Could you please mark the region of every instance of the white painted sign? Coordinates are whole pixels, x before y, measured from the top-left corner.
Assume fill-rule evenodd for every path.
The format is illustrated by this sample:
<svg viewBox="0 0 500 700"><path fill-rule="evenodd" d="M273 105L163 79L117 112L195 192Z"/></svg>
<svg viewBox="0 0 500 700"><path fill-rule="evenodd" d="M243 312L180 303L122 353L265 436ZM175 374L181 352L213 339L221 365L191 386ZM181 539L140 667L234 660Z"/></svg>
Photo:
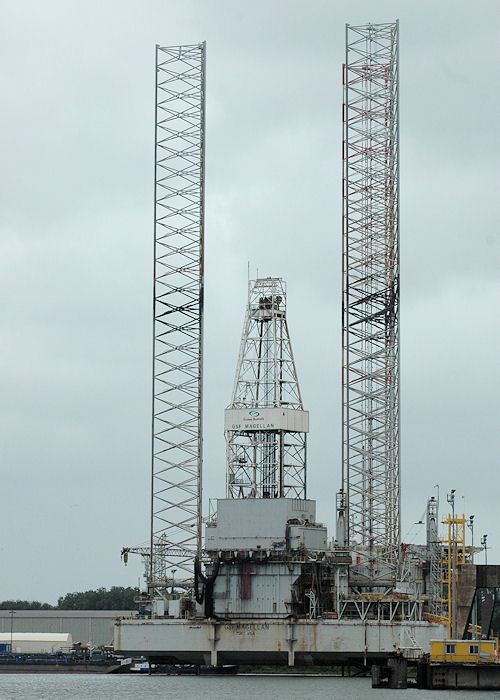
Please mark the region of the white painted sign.
<svg viewBox="0 0 500 700"><path fill-rule="evenodd" d="M225 412L225 430L248 430L253 431L279 429L300 432L309 432L309 412L286 408L278 407L279 408L227 409Z"/></svg>

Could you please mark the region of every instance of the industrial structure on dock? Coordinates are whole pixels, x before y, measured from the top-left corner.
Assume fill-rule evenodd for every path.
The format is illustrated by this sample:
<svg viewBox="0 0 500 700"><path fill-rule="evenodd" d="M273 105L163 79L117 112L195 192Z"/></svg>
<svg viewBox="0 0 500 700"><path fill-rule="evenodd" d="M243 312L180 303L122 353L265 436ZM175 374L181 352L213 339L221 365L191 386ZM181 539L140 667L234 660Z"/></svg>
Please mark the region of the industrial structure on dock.
<svg viewBox="0 0 500 700"><path fill-rule="evenodd" d="M473 594L459 595L456 571L473 563L473 549L465 545L465 518L451 513L446 543L439 540L439 501L432 496L427 503L427 539L424 545L405 546L401 541L399 332L399 23L346 27L346 54L343 72L343 129L342 458L336 495L336 535L330 538L307 491L307 438L310 417L303 404L287 321L287 290L283 279L266 277L251 281L232 396L225 413L226 493L213 513L202 519L202 455L205 145L205 44L157 49L156 76L155 223L151 536L149 546L124 548L123 554L140 553L146 561L146 587L139 616L119 619L115 631L115 647L122 652L145 655L151 662L207 664L264 662L282 664L373 662L397 651L411 656L430 651L430 642L468 634Z"/></svg>

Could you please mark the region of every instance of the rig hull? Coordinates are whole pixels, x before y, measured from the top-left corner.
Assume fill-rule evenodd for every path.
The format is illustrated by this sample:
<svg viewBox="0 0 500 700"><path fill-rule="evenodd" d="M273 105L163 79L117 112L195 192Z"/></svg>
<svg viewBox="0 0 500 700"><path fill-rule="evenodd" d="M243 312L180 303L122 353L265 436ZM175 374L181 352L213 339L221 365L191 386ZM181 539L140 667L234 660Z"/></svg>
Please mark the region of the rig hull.
<svg viewBox="0 0 500 700"><path fill-rule="evenodd" d="M115 627L115 650L128 655L142 655L151 661L161 662L220 665L225 664L257 664L288 665L335 664L357 659L374 661L393 654L398 649L419 652L429 652L431 640L444 638L447 629L439 625L423 621L394 622L371 620L364 621L312 620L243 619L230 621L197 619L124 619L117 620Z"/></svg>

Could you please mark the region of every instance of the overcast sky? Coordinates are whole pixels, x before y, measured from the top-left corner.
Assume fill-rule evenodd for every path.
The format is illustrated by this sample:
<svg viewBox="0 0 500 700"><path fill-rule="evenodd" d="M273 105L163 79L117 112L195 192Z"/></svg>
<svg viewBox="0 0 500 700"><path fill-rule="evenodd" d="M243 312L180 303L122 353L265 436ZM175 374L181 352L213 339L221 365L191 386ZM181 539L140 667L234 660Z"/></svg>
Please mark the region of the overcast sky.
<svg viewBox="0 0 500 700"><path fill-rule="evenodd" d="M499 253L498 212L498 2L304 1L169 0L160 2L47 0L36 2L2 0L0 4L1 146L1 404L0 599L25 598L54 602L65 592L101 586L136 585L142 567L137 559L122 567L120 547L146 542L149 525L153 154L154 118L154 47L207 41L207 193L206 212L205 500L224 496L225 454L222 413L230 398L246 299L247 260L260 275L282 276L288 283L289 322L305 407L312 415L308 454L309 497L318 499L318 519L334 525L334 492L340 487L341 85L345 25L400 20L401 128L402 445L403 533L407 542L424 536L415 526L439 482L442 498L455 487L459 509L476 515L476 538L489 533L489 562L498 561Z"/></svg>

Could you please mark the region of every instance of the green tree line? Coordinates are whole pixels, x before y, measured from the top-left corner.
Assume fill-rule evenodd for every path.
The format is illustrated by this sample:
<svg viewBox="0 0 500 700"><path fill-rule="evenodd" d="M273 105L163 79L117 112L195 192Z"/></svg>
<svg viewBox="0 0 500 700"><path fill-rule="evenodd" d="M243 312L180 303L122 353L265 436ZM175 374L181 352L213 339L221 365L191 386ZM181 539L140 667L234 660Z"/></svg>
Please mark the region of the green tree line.
<svg viewBox="0 0 500 700"><path fill-rule="evenodd" d="M139 592L137 588L129 587L112 586L109 590L103 587L95 590L89 590L81 592L73 592L60 596L56 606L38 601L16 600L6 600L0 602L0 610L7 610L120 610L132 610L137 609L137 605L134 601Z"/></svg>
<svg viewBox="0 0 500 700"><path fill-rule="evenodd" d="M42 603L38 601L18 600L6 600L0 602L0 610L47 610L54 609L55 606L53 606L47 603Z"/></svg>

